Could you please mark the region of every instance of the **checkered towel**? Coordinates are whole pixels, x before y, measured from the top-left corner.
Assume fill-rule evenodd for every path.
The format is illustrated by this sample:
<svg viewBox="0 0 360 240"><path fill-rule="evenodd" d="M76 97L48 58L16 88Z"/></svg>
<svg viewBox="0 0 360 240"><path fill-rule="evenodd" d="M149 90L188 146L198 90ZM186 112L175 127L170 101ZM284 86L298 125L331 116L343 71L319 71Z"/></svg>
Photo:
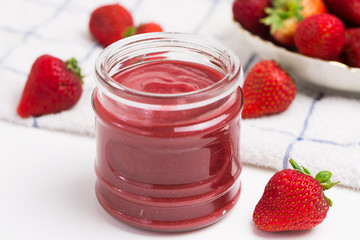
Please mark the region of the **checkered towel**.
<svg viewBox="0 0 360 240"><path fill-rule="evenodd" d="M109 2L97 0L14 0L10 1L2 1L0 20L0 119L28 126L94 136L94 116L90 102L91 94L94 87L93 75L94 61L102 49L91 37L88 30L88 23L90 12L98 6ZM334 181L341 180L342 185L360 189L360 99L328 94L317 90L299 89L297 96L288 110L281 114L255 119L242 121L241 144L241 154L243 163L266 167L278 170L289 167L288 160L291 156L300 164L308 167L314 174L320 170L332 170ZM166 31L193 33L214 39L233 49L242 61L245 72L261 57L252 53L244 42L236 24L232 20L231 6L233 1L229 0L123 0L118 2L131 11L137 24L152 21L160 23ZM76 106L67 111L35 118L21 119L16 115L16 108L30 68L35 58L46 53L65 59L76 57L85 75L84 92Z"/></svg>

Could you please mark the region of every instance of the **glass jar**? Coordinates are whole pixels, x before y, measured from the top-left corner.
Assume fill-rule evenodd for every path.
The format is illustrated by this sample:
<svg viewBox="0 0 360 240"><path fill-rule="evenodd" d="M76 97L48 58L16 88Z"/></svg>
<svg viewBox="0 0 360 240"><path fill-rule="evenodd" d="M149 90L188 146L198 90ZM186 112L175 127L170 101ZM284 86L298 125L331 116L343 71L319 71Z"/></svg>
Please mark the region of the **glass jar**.
<svg viewBox="0 0 360 240"><path fill-rule="evenodd" d="M149 33L126 38L115 43L103 50L96 61L95 70L97 86L93 93L92 103L96 116L96 145L97 149L95 169L97 175L96 194L101 205L111 215L122 222L139 228L158 231L184 231L200 228L213 223L220 219L232 208L239 198L241 186L239 177L242 167L240 156L240 115L243 104L243 98L240 85L243 76L239 60L232 51L216 43L192 35L177 33ZM219 81L201 89L182 93L152 93L131 88L119 83L115 77L125 71L131 72L133 68L151 63L163 64L169 61L174 61L193 64L201 70L203 68L218 72L222 77Z"/></svg>

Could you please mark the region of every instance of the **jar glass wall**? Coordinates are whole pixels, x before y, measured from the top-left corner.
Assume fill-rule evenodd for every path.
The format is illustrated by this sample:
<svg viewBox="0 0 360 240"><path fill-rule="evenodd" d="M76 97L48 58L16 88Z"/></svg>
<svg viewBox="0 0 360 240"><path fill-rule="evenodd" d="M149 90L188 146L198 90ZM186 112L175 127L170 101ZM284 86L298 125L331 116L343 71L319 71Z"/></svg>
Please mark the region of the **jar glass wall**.
<svg viewBox="0 0 360 240"><path fill-rule="evenodd" d="M113 44L104 50L97 59L95 68L97 86L94 91L92 102L96 117L96 143L97 151L95 167L97 176L96 194L101 205L107 212L120 221L139 228L160 231L182 231L200 228L213 223L220 219L235 205L240 193L240 175L242 167L240 156L240 115L243 104L243 97L239 84L243 77L239 60L232 51L216 43L191 35L176 33L151 33L129 37ZM179 93L162 93L139 90L121 82L125 74L132 73L147 65L158 66L145 70L145 75L156 79L157 70L170 63L178 65L182 68L193 68L201 74L214 72L222 78L206 87Z"/></svg>

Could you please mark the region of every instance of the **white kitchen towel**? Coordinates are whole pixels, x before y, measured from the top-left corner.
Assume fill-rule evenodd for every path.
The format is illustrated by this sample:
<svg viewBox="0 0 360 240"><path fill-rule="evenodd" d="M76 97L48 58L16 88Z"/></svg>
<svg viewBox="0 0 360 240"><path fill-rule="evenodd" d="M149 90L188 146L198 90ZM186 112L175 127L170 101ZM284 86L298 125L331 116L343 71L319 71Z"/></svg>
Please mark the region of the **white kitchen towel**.
<svg viewBox="0 0 360 240"><path fill-rule="evenodd" d="M94 136L94 116L91 106L91 96L94 86L93 75L95 59L103 48L93 40L88 30L88 22L91 11L100 5L113 3L115 1L91 0L1 0L0 15L0 119L27 126ZM356 97L348 97L300 87L298 93L289 109L282 114L242 121L241 138L241 156L244 163L278 170L289 167L287 162L290 156L300 164L308 167L314 174L321 170L332 170L334 181L340 180L342 185L360 190L360 99ZM191 33L214 39L233 49L242 61L245 72L262 57L251 52L249 47L244 42L236 24L232 19L232 0L123 0L118 2L132 13L136 24L153 21L162 25L165 31ZM16 108L30 68L35 58L46 53L64 59L74 57L78 59L85 75L84 92L79 102L71 110L35 118L21 119L16 114Z"/></svg>

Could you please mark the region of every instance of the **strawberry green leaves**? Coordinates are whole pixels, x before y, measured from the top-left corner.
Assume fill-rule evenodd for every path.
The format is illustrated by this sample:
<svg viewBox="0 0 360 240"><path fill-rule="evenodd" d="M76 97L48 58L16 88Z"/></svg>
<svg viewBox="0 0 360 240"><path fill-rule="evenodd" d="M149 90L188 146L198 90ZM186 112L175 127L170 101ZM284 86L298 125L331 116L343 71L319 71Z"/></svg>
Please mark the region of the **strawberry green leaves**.
<svg viewBox="0 0 360 240"><path fill-rule="evenodd" d="M331 182L330 178L332 177L332 173L329 171L320 171L320 172L316 174L315 179L320 182L320 183L322 186L324 191L327 190L331 189L334 186L340 182L340 181L335 182ZM309 171L309 170L302 166L301 167L292 159L290 159L289 162L292 166L294 169L294 170L306 175L311 176L311 174ZM333 205L333 202L328 198L325 196L328 201L330 207L334 206Z"/></svg>

